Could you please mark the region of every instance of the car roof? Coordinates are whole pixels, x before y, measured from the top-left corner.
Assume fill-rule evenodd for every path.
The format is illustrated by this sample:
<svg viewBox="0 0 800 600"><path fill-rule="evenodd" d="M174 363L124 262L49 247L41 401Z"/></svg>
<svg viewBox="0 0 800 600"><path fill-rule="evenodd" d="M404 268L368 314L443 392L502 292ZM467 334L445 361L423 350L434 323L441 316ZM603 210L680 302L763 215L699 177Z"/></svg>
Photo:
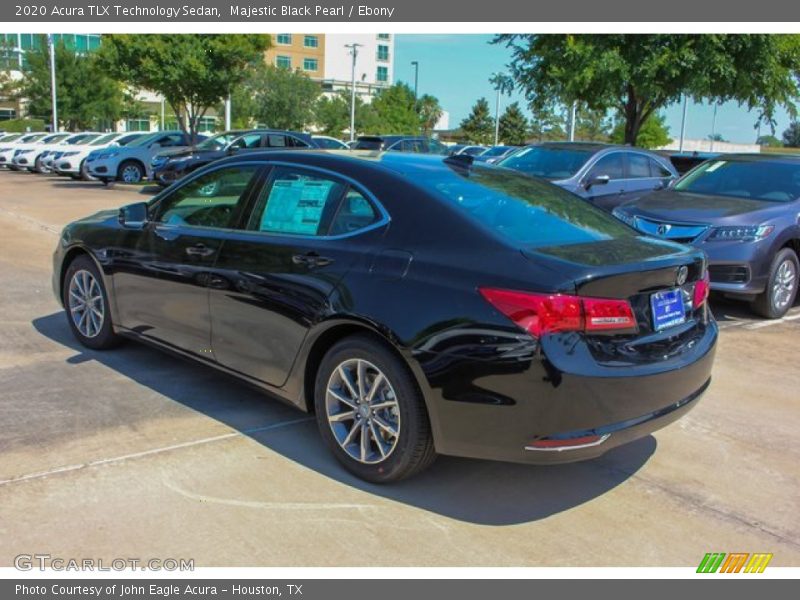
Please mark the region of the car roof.
<svg viewBox="0 0 800 600"><path fill-rule="evenodd" d="M712 157L713 159L729 161L750 162L768 162L790 164L795 164L800 163L800 154L782 153L740 153L722 154Z"/></svg>
<svg viewBox="0 0 800 600"><path fill-rule="evenodd" d="M557 142L543 142L531 145L533 146L549 148L562 148L596 152L603 150L619 149L632 150L638 150L647 151L643 149L631 146L615 144L611 144L600 142Z"/></svg>

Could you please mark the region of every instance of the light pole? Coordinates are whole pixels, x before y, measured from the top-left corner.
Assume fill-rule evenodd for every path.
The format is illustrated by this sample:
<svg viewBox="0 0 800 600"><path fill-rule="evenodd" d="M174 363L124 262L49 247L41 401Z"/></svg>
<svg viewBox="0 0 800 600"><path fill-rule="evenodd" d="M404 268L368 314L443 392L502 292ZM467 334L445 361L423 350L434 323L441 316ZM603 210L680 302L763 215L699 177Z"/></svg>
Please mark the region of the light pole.
<svg viewBox="0 0 800 600"><path fill-rule="evenodd" d="M684 99L682 115L681 128L680 138L679 145L679 152L683 152L686 127L687 114L688 102L688 96L684 94Z"/></svg>
<svg viewBox="0 0 800 600"><path fill-rule="evenodd" d="M58 131L57 98L56 79L55 48L52 34L47 34L47 40L49 49L50 67L51 89L52 117L52 132L54 133Z"/></svg>
<svg viewBox="0 0 800 600"><path fill-rule="evenodd" d="M496 92L495 128L494 143L496 147L499 143L499 119L500 97L501 93L510 93L513 88L513 83L510 77L503 73L493 73L489 79L489 82L493 85Z"/></svg>
<svg viewBox="0 0 800 600"><path fill-rule="evenodd" d="M361 44L354 43L350 44L345 44L345 47L350 49L352 57L351 90L351 107L350 130L350 140L351 142L355 140L355 103L356 95L355 86L356 82L355 73L357 56L359 47L364 46Z"/></svg>
<svg viewBox="0 0 800 600"><path fill-rule="evenodd" d="M418 83L419 61L412 61L411 64L414 68L415 72L414 81L414 91L415 105L418 98Z"/></svg>
<svg viewBox="0 0 800 600"><path fill-rule="evenodd" d="M225 100L224 106L225 110L225 130L230 132L231 128L231 98L230 93Z"/></svg>
<svg viewBox="0 0 800 600"><path fill-rule="evenodd" d="M574 143L575 135L576 124L577 108L577 101L573 101L571 107L569 127L569 141Z"/></svg>
<svg viewBox="0 0 800 600"><path fill-rule="evenodd" d="M710 141L710 152L714 152L715 132L715 128L718 104L716 102L714 105L712 120L712 123Z"/></svg>

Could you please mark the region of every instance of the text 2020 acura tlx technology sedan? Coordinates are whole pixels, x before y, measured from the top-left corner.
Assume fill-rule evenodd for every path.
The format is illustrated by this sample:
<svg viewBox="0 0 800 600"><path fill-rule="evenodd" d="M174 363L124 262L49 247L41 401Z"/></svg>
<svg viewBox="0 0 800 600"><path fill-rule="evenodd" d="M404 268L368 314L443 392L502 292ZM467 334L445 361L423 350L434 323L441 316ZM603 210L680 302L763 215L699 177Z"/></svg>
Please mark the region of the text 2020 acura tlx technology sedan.
<svg viewBox="0 0 800 600"><path fill-rule="evenodd" d="M704 255L698 249L646 237L566 191L526 175L460 158L385 152L364 156L315 151L258 153L222 160L198 171L149 201L97 214L66 226L55 253L53 283L75 337L90 348L107 349L124 337L145 341L190 357L253 383L303 410L314 412L324 440L344 467L368 481L392 481L414 474L429 464L437 453L533 463L563 462L590 458L666 425L689 410L708 386L718 330L706 303L708 284Z"/></svg>

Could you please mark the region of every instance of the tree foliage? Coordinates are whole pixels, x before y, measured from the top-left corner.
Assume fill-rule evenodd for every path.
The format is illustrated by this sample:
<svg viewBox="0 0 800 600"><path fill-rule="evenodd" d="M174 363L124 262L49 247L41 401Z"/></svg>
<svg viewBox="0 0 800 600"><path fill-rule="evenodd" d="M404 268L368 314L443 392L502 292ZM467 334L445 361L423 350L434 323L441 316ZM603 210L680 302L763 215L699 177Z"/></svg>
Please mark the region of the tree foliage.
<svg viewBox="0 0 800 600"><path fill-rule="evenodd" d="M757 138L756 144L761 146L772 147L783 147L784 143L773 135L765 135Z"/></svg>
<svg viewBox="0 0 800 600"><path fill-rule="evenodd" d="M617 109L624 117L624 142L637 144L640 130L653 114L686 94L697 100L720 102L734 100L758 112L758 121L774 126L776 108L783 105L793 116L796 112L794 100L798 95L797 73L800 69L800 36L765 34L738 35L728 34L650 34L644 35L608 34L552 35L509 34L497 36L494 43L506 43L512 50L511 71L517 86L529 101L540 106L547 100L555 99L568 105L577 100L585 103L592 109Z"/></svg>
<svg viewBox="0 0 800 600"><path fill-rule="evenodd" d="M320 86L299 70L294 71L269 65L260 64L251 70L247 80L232 94L232 105L237 111L237 123L245 115L271 128L293 130L306 130L314 121L314 109L320 94Z"/></svg>
<svg viewBox="0 0 800 600"><path fill-rule="evenodd" d="M666 117L661 114L655 114L650 116L642 125L638 134L637 146L650 149L662 147L667 145L673 140L669 135L669 128L666 124ZM613 130L610 135L610 142L621 144L625 143L626 125L624 118L619 118Z"/></svg>
<svg viewBox="0 0 800 600"><path fill-rule="evenodd" d="M790 147L800 147L800 122L794 120L782 134L782 138L785 146Z"/></svg>
<svg viewBox="0 0 800 600"><path fill-rule="evenodd" d="M506 108L499 121L499 136L501 143L509 145L522 145L527 141L529 129L529 125L528 120L522 111L518 102L514 102Z"/></svg>
<svg viewBox="0 0 800 600"><path fill-rule="evenodd" d="M247 78L249 69L263 62L263 54L270 44L269 36L262 34L111 34L104 37L100 52L105 69L132 87L150 90L162 95L176 116L181 128L195 138L200 120L209 108L220 105L228 95Z"/></svg>
<svg viewBox="0 0 800 600"><path fill-rule="evenodd" d="M613 125L612 120L608 117L606 109L592 109L584 104L577 106L576 115L575 140L584 141L607 142Z"/></svg>
<svg viewBox="0 0 800 600"><path fill-rule="evenodd" d="M488 145L493 143L494 135L494 121L491 116L489 105L485 98L480 98L473 106L469 115L461 122L460 127L464 135L469 142L484 145Z"/></svg>
<svg viewBox="0 0 800 600"><path fill-rule="evenodd" d="M530 138L534 141L540 142L545 141L554 141L565 140L567 136L565 130L566 120L565 116L558 111L557 107L551 104L542 106L532 103L531 108L532 114L530 132Z"/></svg>
<svg viewBox="0 0 800 600"><path fill-rule="evenodd" d="M101 67L96 53L79 54L59 42L55 47L57 103L59 122L69 131L74 131L99 128L102 121L115 121L122 116L124 93L122 84L109 77ZM27 111L29 115L49 120L52 112L50 60L49 49L44 43L40 48L28 50L26 54L27 66L19 83L19 95L27 99Z"/></svg>
<svg viewBox="0 0 800 600"><path fill-rule="evenodd" d="M442 116L443 110L437 98L429 94L425 94L418 99L416 106L416 110L418 114L419 127L423 135L430 136L437 123Z"/></svg>
<svg viewBox="0 0 800 600"><path fill-rule="evenodd" d="M369 104L365 105L363 112L363 119L357 119L357 124L363 127L362 131L373 133L410 134L419 134L420 119L416 109L413 90L407 84L400 82L379 91Z"/></svg>
<svg viewBox="0 0 800 600"><path fill-rule="evenodd" d="M315 106L315 124L322 134L339 138L343 136L345 130L349 129L350 121L350 96L345 91L330 97L326 96L319 97ZM363 101L357 97L356 100L356 122L358 123L359 112L363 112Z"/></svg>

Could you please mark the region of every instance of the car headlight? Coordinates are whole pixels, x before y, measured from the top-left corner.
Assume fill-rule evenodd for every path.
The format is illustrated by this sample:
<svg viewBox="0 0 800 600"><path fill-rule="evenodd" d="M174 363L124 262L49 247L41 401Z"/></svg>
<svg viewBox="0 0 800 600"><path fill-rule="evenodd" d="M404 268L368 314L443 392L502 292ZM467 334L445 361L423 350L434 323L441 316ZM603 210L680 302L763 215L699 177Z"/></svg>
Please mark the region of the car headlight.
<svg viewBox="0 0 800 600"><path fill-rule="evenodd" d="M104 159L116 157L120 153L117 151L113 151L112 149L112 151L99 154L97 157L99 159Z"/></svg>
<svg viewBox="0 0 800 600"><path fill-rule="evenodd" d="M19 149L16 154L19 155L27 154L34 151L32 150L34 149Z"/></svg>
<svg viewBox="0 0 800 600"><path fill-rule="evenodd" d="M634 217L626 212L617 207L612 211L612 215L624 223L630 226L630 227L634 227Z"/></svg>
<svg viewBox="0 0 800 600"><path fill-rule="evenodd" d="M77 151L73 151L69 152L66 152L62 154L61 153L61 157L66 157L73 156L79 154L79 152Z"/></svg>
<svg viewBox="0 0 800 600"><path fill-rule="evenodd" d="M754 225L750 226L724 226L714 227L707 238L707 241L757 241L766 238L774 230L774 226L770 225Z"/></svg>

